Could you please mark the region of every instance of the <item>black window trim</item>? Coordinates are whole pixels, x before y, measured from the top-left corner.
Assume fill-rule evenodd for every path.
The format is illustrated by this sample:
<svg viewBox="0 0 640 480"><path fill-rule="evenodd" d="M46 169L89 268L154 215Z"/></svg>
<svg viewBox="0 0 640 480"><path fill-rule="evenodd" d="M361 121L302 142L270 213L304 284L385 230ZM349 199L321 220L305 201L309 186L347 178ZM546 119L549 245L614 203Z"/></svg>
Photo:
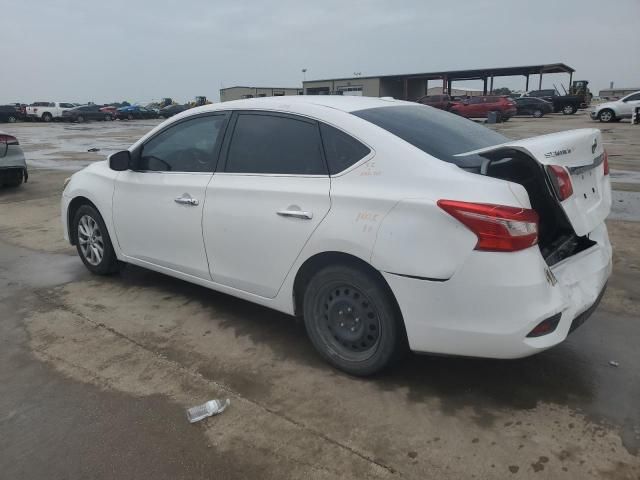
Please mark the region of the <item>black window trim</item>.
<svg viewBox="0 0 640 480"><path fill-rule="evenodd" d="M219 163L222 144L229 126L231 115L229 110L218 110L189 116L173 122L156 132L133 150L131 154L134 163L140 162L140 157L145 145L168 130L182 123L199 118L213 116L224 116L226 117L223 123L222 131L217 140L214 149L211 168L205 172L166 171L132 169L135 173L156 174L166 174L211 175L216 173Z"/></svg>
<svg viewBox="0 0 640 480"><path fill-rule="evenodd" d="M219 157L218 167L216 173L222 175L249 176L276 177L319 178L329 178L329 170L325 154L318 120L310 117L294 113L284 112L273 110L234 110L229 121L225 136ZM320 144L320 150L325 173L313 175L309 174L256 173L226 172L230 145L237 123L238 118L241 114L245 114L269 116L292 119L293 120L306 122L315 126L317 134L317 138Z"/></svg>

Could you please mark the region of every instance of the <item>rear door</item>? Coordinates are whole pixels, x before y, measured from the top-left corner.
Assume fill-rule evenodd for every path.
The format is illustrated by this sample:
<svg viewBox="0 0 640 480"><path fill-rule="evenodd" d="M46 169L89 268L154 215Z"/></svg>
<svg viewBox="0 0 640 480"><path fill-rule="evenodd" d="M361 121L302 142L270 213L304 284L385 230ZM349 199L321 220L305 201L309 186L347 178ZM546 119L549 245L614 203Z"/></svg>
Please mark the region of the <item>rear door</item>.
<svg viewBox="0 0 640 480"><path fill-rule="evenodd" d="M270 112L235 112L223 148L224 164L216 173L208 187L203 222L203 232L213 280L218 283L260 296L271 298L276 296L286 276L305 244L330 209L330 181L323 156L318 123L307 118Z"/></svg>
<svg viewBox="0 0 640 480"><path fill-rule="evenodd" d="M148 140L133 155L137 169L120 172L116 180L113 201L113 219L118 243L123 253L129 257L204 279L211 279L202 236L202 215L205 202L206 188L213 174L227 118L225 112L191 117L171 125Z"/></svg>
<svg viewBox="0 0 640 480"><path fill-rule="evenodd" d="M545 167L549 181L553 182L549 167L558 166L569 176L573 193L563 200L559 202L578 236L583 236L588 234L604 221L611 209L611 190L609 176L604 174L604 164L606 156L600 131L596 129L580 129L555 133L502 144L458 155L463 156L475 154L483 154L504 149L512 149L519 150L529 155Z"/></svg>

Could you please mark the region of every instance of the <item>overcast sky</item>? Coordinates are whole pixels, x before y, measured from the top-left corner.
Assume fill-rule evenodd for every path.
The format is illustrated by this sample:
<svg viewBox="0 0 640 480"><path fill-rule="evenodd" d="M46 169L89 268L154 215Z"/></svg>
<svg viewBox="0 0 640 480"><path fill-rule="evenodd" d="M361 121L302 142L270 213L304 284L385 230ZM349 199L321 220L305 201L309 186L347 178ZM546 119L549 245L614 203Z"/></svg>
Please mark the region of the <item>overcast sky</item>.
<svg viewBox="0 0 640 480"><path fill-rule="evenodd" d="M614 81L620 87L640 87L640 0L457 0L452 2L439 0L337 0L225 1L203 0L0 0L3 21L0 30L0 102L31 102L39 100L101 103L124 100L144 103L167 96L183 102L201 94L217 101L219 88L237 85L260 86L300 86L304 67L307 79L353 76L354 71L369 75L563 62L577 69L573 79L587 79L594 94ZM524 78L497 79L493 87L524 88ZM550 76L543 86L568 82L568 75Z"/></svg>

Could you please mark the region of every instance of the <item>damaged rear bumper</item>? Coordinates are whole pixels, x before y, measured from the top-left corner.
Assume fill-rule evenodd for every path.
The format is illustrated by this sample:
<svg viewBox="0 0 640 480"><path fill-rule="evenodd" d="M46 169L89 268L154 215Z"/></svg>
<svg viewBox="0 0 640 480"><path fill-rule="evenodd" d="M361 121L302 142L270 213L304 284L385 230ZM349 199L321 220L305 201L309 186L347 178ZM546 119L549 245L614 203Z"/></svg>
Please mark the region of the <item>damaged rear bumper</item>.
<svg viewBox="0 0 640 480"><path fill-rule="evenodd" d="M410 347L413 351L491 358L519 358L537 353L560 343L592 314L601 298L612 269L612 252L605 224L601 223L588 237L595 242L593 246L549 268L536 247L513 253L474 252L460 269L446 282L433 282L384 273L402 311ZM560 318L554 330L544 336L526 337L542 321L559 314Z"/></svg>

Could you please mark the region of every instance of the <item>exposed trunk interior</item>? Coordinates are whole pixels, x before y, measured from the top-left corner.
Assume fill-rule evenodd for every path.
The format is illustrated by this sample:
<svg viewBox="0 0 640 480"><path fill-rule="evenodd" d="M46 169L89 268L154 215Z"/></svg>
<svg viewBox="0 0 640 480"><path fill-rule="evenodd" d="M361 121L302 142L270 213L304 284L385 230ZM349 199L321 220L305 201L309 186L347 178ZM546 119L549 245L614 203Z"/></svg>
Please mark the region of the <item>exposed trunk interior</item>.
<svg viewBox="0 0 640 480"><path fill-rule="evenodd" d="M577 236L558 201L543 166L527 155L521 152L513 150L503 150L489 153L477 173L521 184L525 188L529 196L532 207L539 215L540 219L538 244L546 263L550 266L555 264L592 246L594 242L585 236Z"/></svg>

